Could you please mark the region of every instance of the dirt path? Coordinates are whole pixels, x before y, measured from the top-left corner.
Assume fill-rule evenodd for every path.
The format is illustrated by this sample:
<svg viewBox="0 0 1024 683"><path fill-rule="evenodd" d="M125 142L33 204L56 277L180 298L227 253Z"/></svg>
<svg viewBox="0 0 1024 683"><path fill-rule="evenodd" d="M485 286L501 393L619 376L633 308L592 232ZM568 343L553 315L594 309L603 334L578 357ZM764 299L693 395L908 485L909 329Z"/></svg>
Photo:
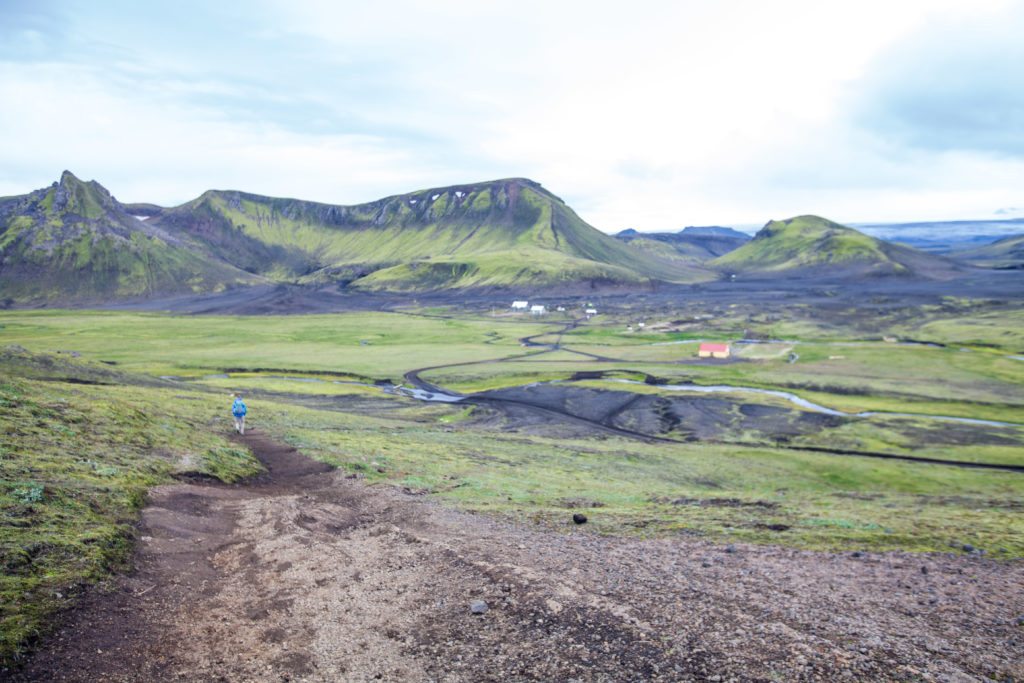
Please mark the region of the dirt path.
<svg viewBox="0 0 1024 683"><path fill-rule="evenodd" d="M758 547L724 547L690 539L642 540L598 537L568 522L562 531L527 528L442 508L424 499L351 480L256 432L244 438L269 468L269 474L243 487L183 483L156 488L143 516L135 573L113 580L109 592L96 592L40 650L18 681L482 681L909 680L960 681L1024 677L1024 565L999 563L977 557L896 554L851 556ZM486 614L471 614L471 601L486 601Z"/></svg>

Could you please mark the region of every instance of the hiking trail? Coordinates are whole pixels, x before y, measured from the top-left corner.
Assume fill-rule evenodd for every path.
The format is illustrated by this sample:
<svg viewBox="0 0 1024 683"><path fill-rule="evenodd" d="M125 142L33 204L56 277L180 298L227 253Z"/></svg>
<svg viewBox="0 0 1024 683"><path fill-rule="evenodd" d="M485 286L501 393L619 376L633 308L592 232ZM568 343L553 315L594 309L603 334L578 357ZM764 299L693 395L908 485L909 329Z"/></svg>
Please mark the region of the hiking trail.
<svg viewBox="0 0 1024 683"><path fill-rule="evenodd" d="M385 485L369 486L271 439L258 428L235 440L253 449L268 473L234 486L187 480L154 488L141 518L134 570L90 592L13 681L641 681L822 679L826 680L1024 678L1024 635L1015 620L1024 613L1024 564L950 555L816 553L776 547L723 546L688 537L649 540L599 536L566 520L565 528L529 526L456 511ZM482 599L489 606L485 614L472 614L469 604Z"/></svg>

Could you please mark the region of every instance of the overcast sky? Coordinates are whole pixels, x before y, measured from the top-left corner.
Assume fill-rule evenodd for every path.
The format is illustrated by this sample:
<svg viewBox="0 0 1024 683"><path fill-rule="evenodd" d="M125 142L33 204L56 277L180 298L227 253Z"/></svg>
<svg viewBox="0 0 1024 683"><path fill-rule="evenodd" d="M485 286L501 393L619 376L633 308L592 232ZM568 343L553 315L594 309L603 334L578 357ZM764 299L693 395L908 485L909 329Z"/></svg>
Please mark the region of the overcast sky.
<svg viewBox="0 0 1024 683"><path fill-rule="evenodd" d="M435 186L514 176L537 179L599 229L675 230L691 224L750 224L812 212L843 222L1024 217L1024 3L993 0L624 1L404 2L269 0L241 3L0 0L0 195L20 194L56 181L63 168L102 183L121 200L176 205L214 187L345 204Z"/></svg>

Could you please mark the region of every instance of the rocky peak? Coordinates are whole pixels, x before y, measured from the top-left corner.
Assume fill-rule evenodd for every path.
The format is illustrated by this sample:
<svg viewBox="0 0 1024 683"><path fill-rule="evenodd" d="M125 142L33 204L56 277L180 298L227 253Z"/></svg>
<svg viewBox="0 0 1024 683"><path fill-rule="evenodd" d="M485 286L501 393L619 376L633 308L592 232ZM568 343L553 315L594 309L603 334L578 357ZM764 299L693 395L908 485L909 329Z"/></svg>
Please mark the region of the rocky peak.
<svg viewBox="0 0 1024 683"><path fill-rule="evenodd" d="M85 182L66 169L62 174L59 182L56 187L53 203L53 209L58 212L74 213L89 218L95 218L106 211L121 208L116 200L104 187L95 181Z"/></svg>

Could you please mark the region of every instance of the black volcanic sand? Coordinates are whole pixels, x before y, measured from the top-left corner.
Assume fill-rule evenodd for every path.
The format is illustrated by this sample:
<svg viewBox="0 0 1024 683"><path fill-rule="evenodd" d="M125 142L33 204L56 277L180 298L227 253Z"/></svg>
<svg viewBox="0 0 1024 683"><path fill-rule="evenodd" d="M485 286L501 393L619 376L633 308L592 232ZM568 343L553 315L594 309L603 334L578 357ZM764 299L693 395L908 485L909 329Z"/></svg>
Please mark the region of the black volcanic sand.
<svg viewBox="0 0 1024 683"><path fill-rule="evenodd" d="M978 269L967 271L955 280L932 280L895 276L854 280L798 279L786 276L684 285L657 284L641 289L591 287L585 283L575 288L531 291L502 289L413 293L369 293L341 287L312 287L281 284L232 289L220 294L161 298L113 303L96 301L96 307L112 310L152 310L194 314L270 315L401 309L414 305L433 306L456 305L465 310L488 312L494 305L505 305L515 298L531 297L549 301L599 301L601 306L629 310L637 306L658 308L695 303L726 305L730 303L787 305L806 304L826 308L855 305L868 311L938 302L945 296L985 299L1024 299L1024 275L1019 271L993 271Z"/></svg>
<svg viewBox="0 0 1024 683"><path fill-rule="evenodd" d="M748 445L754 435L767 445L780 446L799 437L810 437L799 441L806 446L818 446L828 450L831 441L827 431L861 418L838 416L745 401L719 395L687 394L664 396L572 386L565 382L535 384L477 393L466 399L495 411L500 417L478 416L480 422L508 430L525 431L558 438L578 438L593 435L595 428L606 427L609 433L679 440L727 443L741 437ZM918 444L1022 445L1018 428L938 421L925 427L918 421L889 418L886 424L887 429L897 431Z"/></svg>
<svg viewBox="0 0 1024 683"><path fill-rule="evenodd" d="M612 428L653 436L670 436L687 440L718 441L740 433L754 431L773 437L809 434L845 423L847 418L754 403L747 403L716 396L696 395L662 396L579 387L560 383L556 384L539 384L489 391L473 395L472 400L502 409L510 403L549 409L550 421L555 422L560 414L565 413ZM521 429L548 422L544 413L538 411L529 416L510 414L509 428Z"/></svg>

